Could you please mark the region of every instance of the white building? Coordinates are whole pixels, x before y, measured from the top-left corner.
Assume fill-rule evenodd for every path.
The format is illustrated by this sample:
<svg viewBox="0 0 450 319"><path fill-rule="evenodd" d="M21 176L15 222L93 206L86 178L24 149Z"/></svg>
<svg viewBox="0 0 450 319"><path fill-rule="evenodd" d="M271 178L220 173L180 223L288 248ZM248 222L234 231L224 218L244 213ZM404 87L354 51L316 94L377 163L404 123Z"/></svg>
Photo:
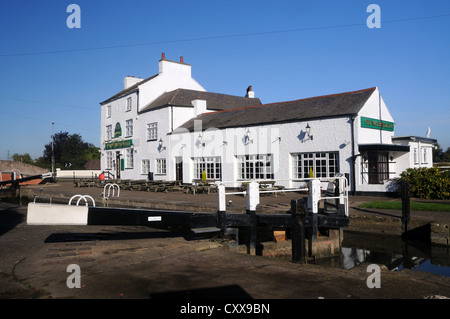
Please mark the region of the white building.
<svg viewBox="0 0 450 319"><path fill-rule="evenodd" d="M102 170L110 171L117 177L124 179L146 179L151 172L154 179L167 180L182 180L185 184L201 179L204 171L209 180L228 182L227 186L236 187L249 179L266 180L275 180L277 184L290 188L302 185L301 180L310 176L311 171L318 178L332 177L339 172L347 175L351 191L357 193L390 192L396 189L393 180L409 167L432 167L432 148L436 140L426 137L394 137L395 123L377 88L373 88L278 103L261 104L249 86L245 97L206 92L191 76L191 66L185 63L166 60L164 54L159 63L159 74L145 79L127 77L122 91L101 103L101 114Z"/></svg>

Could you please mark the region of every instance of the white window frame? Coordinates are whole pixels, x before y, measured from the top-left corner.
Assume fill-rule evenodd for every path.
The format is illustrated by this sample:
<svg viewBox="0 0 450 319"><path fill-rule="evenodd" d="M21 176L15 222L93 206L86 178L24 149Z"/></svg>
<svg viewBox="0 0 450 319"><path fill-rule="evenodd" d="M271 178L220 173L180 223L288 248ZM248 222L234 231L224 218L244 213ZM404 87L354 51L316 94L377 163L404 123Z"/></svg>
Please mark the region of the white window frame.
<svg viewBox="0 0 450 319"><path fill-rule="evenodd" d="M142 159L141 162L141 174L144 175L148 175L148 174L150 171L150 159Z"/></svg>
<svg viewBox="0 0 450 319"><path fill-rule="evenodd" d="M107 125L106 128L106 140L111 140L113 136L113 134L112 125Z"/></svg>
<svg viewBox="0 0 450 319"><path fill-rule="evenodd" d="M110 170L113 169L113 152L111 151L106 151L106 169Z"/></svg>
<svg viewBox="0 0 450 319"><path fill-rule="evenodd" d="M132 148L127 148L125 151L126 154L125 159L125 168L130 169L134 168L134 149Z"/></svg>
<svg viewBox="0 0 450 319"><path fill-rule="evenodd" d="M238 166L238 180L248 180L252 179L261 180L267 180L274 179L274 171L273 154L255 154L251 155L245 155L237 156Z"/></svg>
<svg viewBox="0 0 450 319"><path fill-rule="evenodd" d="M319 178L329 178L333 177L338 173L340 169L339 160L339 152L334 151L332 152L316 152L294 153L292 155L293 159L294 179L300 179L309 178L309 173L311 167L313 171L314 177Z"/></svg>
<svg viewBox="0 0 450 319"><path fill-rule="evenodd" d="M130 120L126 120L126 137L132 137L133 135L133 119L128 119Z"/></svg>
<svg viewBox="0 0 450 319"><path fill-rule="evenodd" d="M132 107L132 98L130 97L128 97L126 103L126 112L127 112L131 111Z"/></svg>
<svg viewBox="0 0 450 319"><path fill-rule="evenodd" d="M193 158L194 175L194 179L201 180L203 175L203 170L207 171L206 172L206 178L209 180L216 180L220 181L222 178L222 166L221 157L215 156L211 157L199 157Z"/></svg>
<svg viewBox="0 0 450 319"><path fill-rule="evenodd" d="M161 175L165 175L167 174L166 165L166 159L164 158L159 158L161 159L156 159L156 174Z"/></svg>
<svg viewBox="0 0 450 319"><path fill-rule="evenodd" d="M106 106L106 118L110 118L111 116L111 105L107 105L109 106Z"/></svg>
<svg viewBox="0 0 450 319"><path fill-rule="evenodd" d="M157 140L158 136L158 123L156 122L152 122L154 123L148 123L147 126L147 139L148 141Z"/></svg>

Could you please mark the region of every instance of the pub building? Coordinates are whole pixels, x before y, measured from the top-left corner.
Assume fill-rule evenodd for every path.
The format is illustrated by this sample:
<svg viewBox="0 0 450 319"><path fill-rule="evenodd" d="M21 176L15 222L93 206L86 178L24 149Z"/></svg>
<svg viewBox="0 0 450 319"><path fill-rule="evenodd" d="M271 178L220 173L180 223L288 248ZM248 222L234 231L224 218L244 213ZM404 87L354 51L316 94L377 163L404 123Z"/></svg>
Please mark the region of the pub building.
<svg viewBox="0 0 450 319"><path fill-rule="evenodd" d="M238 187L248 180L273 181L278 185L290 188L303 187L305 179L312 176L325 180L342 173L347 177L350 193L355 194L382 194L396 191L397 186L395 180L409 167L433 167L432 150L437 141L427 136L395 136L395 122L377 87L282 102L262 104L250 85L244 96L237 96L208 92L191 76L191 65L184 62L183 57L178 61L166 60L164 52L159 62L159 73L146 79L128 76L124 80L124 89L101 103L101 170L111 173L114 178L140 180L151 178L156 180L179 181L190 184L205 178L211 182L224 182L227 187Z"/></svg>

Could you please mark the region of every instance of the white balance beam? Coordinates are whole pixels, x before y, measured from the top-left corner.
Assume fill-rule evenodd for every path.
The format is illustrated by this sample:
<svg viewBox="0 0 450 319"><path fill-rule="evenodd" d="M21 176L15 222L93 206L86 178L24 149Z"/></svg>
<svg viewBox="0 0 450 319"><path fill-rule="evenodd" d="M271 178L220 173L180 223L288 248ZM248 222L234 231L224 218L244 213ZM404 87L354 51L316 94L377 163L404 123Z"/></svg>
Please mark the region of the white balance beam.
<svg viewBox="0 0 450 319"><path fill-rule="evenodd" d="M32 225L87 225L88 221L88 206L81 206L57 204L39 203L29 203L27 213L27 224Z"/></svg>

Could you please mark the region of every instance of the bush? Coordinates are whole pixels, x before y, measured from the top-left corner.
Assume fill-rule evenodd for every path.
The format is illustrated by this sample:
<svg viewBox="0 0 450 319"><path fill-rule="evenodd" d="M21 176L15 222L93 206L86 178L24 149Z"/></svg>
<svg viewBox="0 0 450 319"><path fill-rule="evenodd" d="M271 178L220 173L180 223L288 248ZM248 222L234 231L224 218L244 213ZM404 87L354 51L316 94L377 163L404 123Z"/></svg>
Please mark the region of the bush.
<svg viewBox="0 0 450 319"><path fill-rule="evenodd" d="M414 169L410 168L401 174L400 183L405 182L409 183L410 187L410 193L412 197L427 199L450 199L450 177L447 173L442 173L436 168L422 168Z"/></svg>

